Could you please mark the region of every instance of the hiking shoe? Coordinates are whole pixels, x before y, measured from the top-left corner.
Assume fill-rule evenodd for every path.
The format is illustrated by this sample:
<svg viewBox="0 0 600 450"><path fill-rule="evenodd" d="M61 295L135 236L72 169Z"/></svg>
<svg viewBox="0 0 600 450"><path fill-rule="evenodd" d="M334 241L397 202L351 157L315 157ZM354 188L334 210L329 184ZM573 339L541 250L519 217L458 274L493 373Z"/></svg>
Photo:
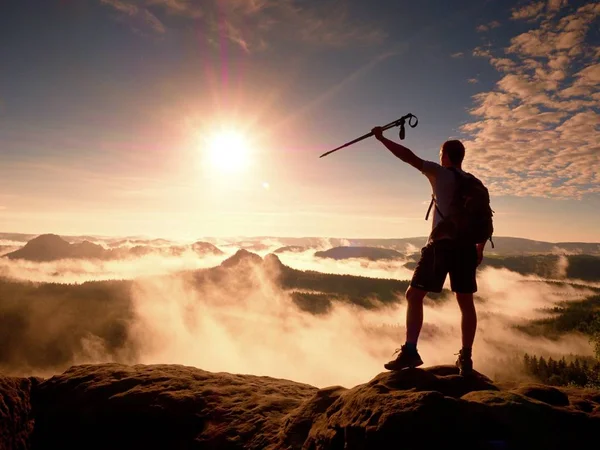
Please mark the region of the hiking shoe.
<svg viewBox="0 0 600 450"><path fill-rule="evenodd" d="M462 350L455 355L459 355L455 365L459 368L459 374L463 376L472 374L473 370L473 364L472 360L471 355L465 355Z"/></svg>
<svg viewBox="0 0 600 450"><path fill-rule="evenodd" d="M417 351L407 350L404 345L400 349L396 349L394 355L399 352L399 355L394 359L383 365L387 370L396 371L401 370L407 368L414 368L419 366L423 364L423 362Z"/></svg>

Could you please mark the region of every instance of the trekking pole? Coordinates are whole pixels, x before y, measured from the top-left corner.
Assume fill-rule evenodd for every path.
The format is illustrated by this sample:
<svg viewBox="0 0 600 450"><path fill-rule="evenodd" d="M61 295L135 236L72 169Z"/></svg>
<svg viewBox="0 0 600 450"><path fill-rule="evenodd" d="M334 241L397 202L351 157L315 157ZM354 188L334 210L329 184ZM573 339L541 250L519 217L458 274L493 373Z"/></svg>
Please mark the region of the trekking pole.
<svg viewBox="0 0 600 450"><path fill-rule="evenodd" d="M399 138L403 140L405 136L405 122L408 118L408 125L413 128L417 126L418 122L418 118L414 115L410 113L382 127L382 130L386 130L393 127L400 126L399 134ZM327 152L321 155L320 154L320 158L365 139L372 136L374 133L370 132L341 146ZM414 119L414 125L412 120L412 119Z"/></svg>

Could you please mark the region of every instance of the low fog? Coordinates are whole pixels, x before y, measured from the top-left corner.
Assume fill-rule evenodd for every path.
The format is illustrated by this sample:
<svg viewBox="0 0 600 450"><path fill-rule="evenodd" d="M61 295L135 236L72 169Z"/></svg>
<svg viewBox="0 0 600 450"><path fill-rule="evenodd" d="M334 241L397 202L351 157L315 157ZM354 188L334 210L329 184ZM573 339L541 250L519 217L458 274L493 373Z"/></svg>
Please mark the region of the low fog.
<svg viewBox="0 0 600 450"><path fill-rule="evenodd" d="M132 334L140 350L140 361L146 364L164 362L191 365L207 370L258 374L291 379L321 387L338 384L350 386L363 382L384 370L382 365L404 341L405 302L373 311L338 303L328 315L316 316L298 310L287 295L270 282L271 275L255 267L254 277L261 282L254 290L242 290L234 297L216 285L198 292L187 289L183 282L174 277L161 282L151 281L137 284L133 292L137 320ZM478 302L479 326L474 352L477 369L483 372L498 372L504 368L497 361L517 349L546 354L592 354L587 337L572 336L556 341L540 338L534 339L511 329L511 325L544 316L540 310L557 301L582 299L593 292L580 289L521 282L523 277L507 271L488 269L481 273L479 296L484 299ZM436 303L429 301L425 308L425 323L418 346L426 365L453 364L460 346L460 313L454 301Z"/></svg>
<svg viewBox="0 0 600 450"><path fill-rule="evenodd" d="M76 260L38 263L0 259L0 275L11 280L73 284L99 280L130 280L126 282L110 284L106 295L93 290L65 291L64 302L52 306L40 299L18 305L0 300L1 338L4 350L0 352L0 369L11 374L48 376L63 371L71 364L110 362L154 364L161 363L190 365L206 370L280 377L321 387L332 385L352 386L367 381L384 370L383 365L404 341L405 301L401 292L395 304L369 310L338 301L327 314L314 315L299 309L277 282L277 266L272 264L241 265L232 268L221 282L194 283L193 270L216 266L238 249L221 246L227 254L203 259L191 253L176 257L150 255L133 260L96 262ZM507 369L501 358L514 355L515 351L560 355L592 355L588 338L578 335L568 335L556 341L544 338L533 338L515 330L512 326L548 314L542 311L557 302L579 300L594 293L589 288L565 284L545 283L535 277L525 277L507 270L487 267L479 272L477 300L479 323L473 354L476 369L492 377L505 374ZM460 346L460 312L453 297L425 301L425 321L418 349L427 365L453 364ZM296 269L379 278L409 279L413 272L403 267L404 261L331 260L312 257L313 251L279 254L283 264ZM63 295L46 288L42 295ZM267 248L275 248L277 243L268 243Z"/></svg>
<svg viewBox="0 0 600 450"><path fill-rule="evenodd" d="M176 256L169 256L155 253L133 258L121 260L98 260L64 259L48 262L35 262L23 260L11 260L0 257L0 277L24 281L59 283L75 284L90 281L115 280L131 280L136 278L175 273L182 271L213 267L217 265L224 259L235 253L235 249L230 249L223 255L217 256L211 255L200 258L197 253L190 250Z"/></svg>
<svg viewBox="0 0 600 450"><path fill-rule="evenodd" d="M412 270L408 270L404 265L408 260L386 260L374 261L366 259L356 258L350 258L342 261L329 258L322 258L314 257L314 250L310 250L296 253L289 252L278 255L280 259L285 265L300 270L313 270L326 273L341 274L347 274L357 276L362 276L374 278L392 279L410 279L412 276Z"/></svg>

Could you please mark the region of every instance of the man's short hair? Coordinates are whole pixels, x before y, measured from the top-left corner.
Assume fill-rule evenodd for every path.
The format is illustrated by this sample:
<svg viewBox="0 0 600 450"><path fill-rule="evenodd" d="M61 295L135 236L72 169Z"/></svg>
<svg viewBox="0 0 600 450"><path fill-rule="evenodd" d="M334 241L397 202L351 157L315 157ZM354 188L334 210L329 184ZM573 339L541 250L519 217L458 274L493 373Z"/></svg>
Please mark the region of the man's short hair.
<svg viewBox="0 0 600 450"><path fill-rule="evenodd" d="M453 164L458 165L462 164L465 154L465 148L463 144L458 140L447 140L442 146L442 152L446 153L449 159Z"/></svg>

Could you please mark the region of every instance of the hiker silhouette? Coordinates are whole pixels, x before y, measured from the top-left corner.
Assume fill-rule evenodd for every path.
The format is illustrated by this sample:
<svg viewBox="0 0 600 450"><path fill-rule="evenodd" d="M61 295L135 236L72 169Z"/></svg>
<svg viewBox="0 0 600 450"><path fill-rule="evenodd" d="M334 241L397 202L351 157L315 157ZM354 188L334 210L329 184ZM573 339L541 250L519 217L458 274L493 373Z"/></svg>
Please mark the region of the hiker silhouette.
<svg viewBox="0 0 600 450"><path fill-rule="evenodd" d="M489 194L486 188L476 177L462 170L462 163L465 156L465 148L459 140L447 140L440 148L440 163L421 159L408 148L384 137L382 127L374 127L372 132L376 139L401 160L418 170L426 176L432 186L432 202L429 209L435 204L431 231L426 244L421 250L421 255L406 293L407 304L406 321L406 342L393 354L398 356L383 366L390 371L421 366L423 362L417 350L417 344L423 321L423 300L428 292L441 293L447 275L450 277L451 290L455 293L462 317L461 324L462 346L458 353L457 365L461 375L469 375L473 372L472 351L477 325L477 316L472 295L477 291L476 270L482 260L485 246L493 231L492 216L493 212L489 206ZM481 194L476 196L466 189L473 188ZM481 212L469 208L481 205Z"/></svg>

